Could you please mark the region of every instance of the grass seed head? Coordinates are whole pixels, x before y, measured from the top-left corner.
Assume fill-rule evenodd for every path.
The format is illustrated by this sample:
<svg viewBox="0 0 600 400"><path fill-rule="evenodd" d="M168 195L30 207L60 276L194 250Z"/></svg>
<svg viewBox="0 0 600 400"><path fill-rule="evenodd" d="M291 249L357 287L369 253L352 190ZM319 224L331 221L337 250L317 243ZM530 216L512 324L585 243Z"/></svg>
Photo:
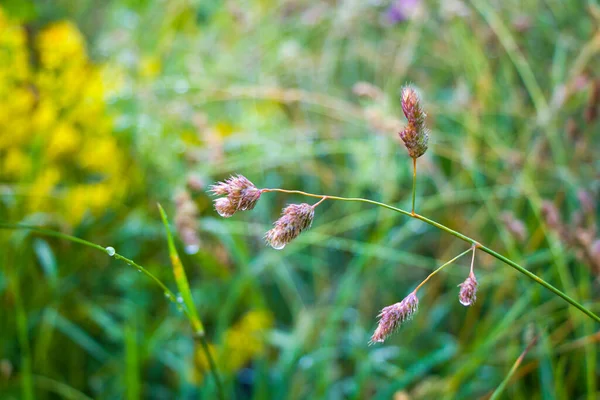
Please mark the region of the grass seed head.
<svg viewBox="0 0 600 400"><path fill-rule="evenodd" d="M314 216L314 208L310 205L306 203L300 204L289 204L282 212L282 216L274 223L274 227L266 233L265 237L266 243L275 249L283 249L288 243L299 235L303 231L311 226Z"/></svg>
<svg viewBox="0 0 600 400"><path fill-rule="evenodd" d="M229 217L237 211L241 211L250 210L254 208L262 193L254 184L245 177L241 175L237 175L211 186L210 190L214 195L227 197L221 198L215 200L215 208L220 215L225 217Z"/></svg>
<svg viewBox="0 0 600 400"><path fill-rule="evenodd" d="M380 317L378 326L372 336L370 343L383 342L390 335L399 328L402 323L410 319L417 311L419 302L415 292L412 292L400 302L394 304L383 308L379 316Z"/></svg>
<svg viewBox="0 0 600 400"><path fill-rule="evenodd" d="M476 295L478 284L474 274L470 272L470 274L464 282L459 285L460 289L459 294L459 302L465 306L469 306L473 304L476 300Z"/></svg>
<svg viewBox="0 0 600 400"><path fill-rule="evenodd" d="M402 108L403 112L409 122L399 134L407 149L411 158L415 159L423 155L426 151L428 147L429 135L425 127L425 120L426 114L421 107L420 100L415 90L410 86L405 86L402 90L401 98Z"/></svg>
<svg viewBox="0 0 600 400"><path fill-rule="evenodd" d="M235 208L227 197L223 197L215 200L214 205L215 208L219 215L226 218L230 217L236 212L236 208Z"/></svg>

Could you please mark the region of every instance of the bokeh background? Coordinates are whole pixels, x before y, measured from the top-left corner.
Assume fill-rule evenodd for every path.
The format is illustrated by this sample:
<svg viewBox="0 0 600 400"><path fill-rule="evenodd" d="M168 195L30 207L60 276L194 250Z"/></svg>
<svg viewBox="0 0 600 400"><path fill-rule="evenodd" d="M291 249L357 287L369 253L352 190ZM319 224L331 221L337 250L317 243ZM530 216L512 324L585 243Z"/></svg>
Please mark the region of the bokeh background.
<svg viewBox="0 0 600 400"><path fill-rule="evenodd" d="M318 207L312 228L280 252L265 246L262 238L285 205L306 198L272 193L263 195L255 209L224 220L214 212L207 186L238 172L259 185L383 201L410 209L412 164L397 136L404 123L398 98L402 85L411 81L422 97L431 134L430 150L419 161L417 210L507 255L600 314L600 243L597 230L600 181L600 4L595 0L462 0L326 1L290 0L205 1L195 0L3 0L0 4L0 222L42 226L113 248L139 263L176 291L157 203L163 204L177 232L177 245L229 399L460 399L489 397L533 338L538 339L507 384L505 399L597 399L600 395L599 325L515 270L484 254L477 254L475 270L480 283L477 303L468 309L459 304L457 285L467 277L469 256L442 271L423 288L419 313L384 344L368 346L380 308L401 300L433 269L466 249L467 244L419 221L364 204L327 202ZM0 397L4 399L162 399L215 398L215 386L184 314L165 298L160 287L128 265L91 248L22 230L0 230Z"/></svg>

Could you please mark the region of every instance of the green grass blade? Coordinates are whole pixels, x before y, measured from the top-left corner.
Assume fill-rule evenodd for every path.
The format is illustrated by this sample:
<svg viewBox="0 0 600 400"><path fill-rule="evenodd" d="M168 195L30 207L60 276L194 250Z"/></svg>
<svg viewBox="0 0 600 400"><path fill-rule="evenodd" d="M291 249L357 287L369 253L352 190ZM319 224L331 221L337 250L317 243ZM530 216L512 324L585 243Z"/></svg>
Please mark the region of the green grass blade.
<svg viewBox="0 0 600 400"><path fill-rule="evenodd" d="M210 352L203 325L198 315L194 304L186 274L175 246L171 231L169 226L168 219L164 210L159 203L158 206L167 236L169 252L173 269L175 279L182 299L185 306L187 316L206 356L217 387L217 394L219 399L224 399L221 382L215 362Z"/></svg>
<svg viewBox="0 0 600 400"><path fill-rule="evenodd" d="M66 384L44 376L34 376L34 383L36 387L58 395L63 399L72 400L92 400L92 399L76 389Z"/></svg>
<svg viewBox="0 0 600 400"><path fill-rule="evenodd" d="M195 334L199 336L204 336L204 328L196 310L189 286L188 279L175 246L174 242L165 211L159 203L158 206L166 233L167 237L169 253L175 279L178 289L186 310L186 313L189 319Z"/></svg>
<svg viewBox="0 0 600 400"><path fill-rule="evenodd" d="M501 383L496 389L491 396L489 400L498 400L506 387L508 383L518 368L521 364L526 355L530 350L537 342L537 336L529 344L520 355L515 362L511 368L507 375Z"/></svg>
<svg viewBox="0 0 600 400"><path fill-rule="evenodd" d="M32 400L35 398L33 387L31 353L28 331L28 325L27 314L20 294L19 281L14 278L14 289L15 301L17 321L18 339L21 348L21 357L22 369L21 373L22 391L23 399Z"/></svg>
<svg viewBox="0 0 600 400"><path fill-rule="evenodd" d="M142 398L139 359L139 351L136 336L136 329L134 323L126 324L125 331L125 350L126 372L126 398L133 400Z"/></svg>

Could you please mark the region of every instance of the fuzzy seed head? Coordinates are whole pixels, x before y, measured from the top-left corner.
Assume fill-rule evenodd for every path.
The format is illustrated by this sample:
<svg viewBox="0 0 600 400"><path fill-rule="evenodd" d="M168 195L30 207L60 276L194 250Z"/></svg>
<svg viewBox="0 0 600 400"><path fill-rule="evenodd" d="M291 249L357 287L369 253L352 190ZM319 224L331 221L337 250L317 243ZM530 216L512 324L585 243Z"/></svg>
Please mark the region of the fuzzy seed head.
<svg viewBox="0 0 600 400"><path fill-rule="evenodd" d="M215 195L227 197L221 198L215 200L215 207L221 216L229 217L237 211L241 211L250 210L254 208L262 193L254 184L242 175L232 176L228 179L211 186L210 191Z"/></svg>
<svg viewBox="0 0 600 400"><path fill-rule="evenodd" d="M426 114L421 107L420 100L414 88L406 85L402 90L401 98L402 108L404 114L408 121L407 125L399 134L405 145L411 158L415 159L423 155L426 151L428 147L429 135L425 127L425 120Z"/></svg>
<svg viewBox="0 0 600 400"><path fill-rule="evenodd" d="M236 208L231 204L230 200L226 197L215 199L214 206L219 215L226 218L230 217L236 212Z"/></svg>
<svg viewBox="0 0 600 400"><path fill-rule="evenodd" d="M399 328L402 323L412 318L412 317L417 311L419 302L415 292L412 292L400 302L394 304L383 308L379 316L380 319L377 327L371 338L370 343L383 342L390 335Z"/></svg>
<svg viewBox="0 0 600 400"><path fill-rule="evenodd" d="M226 197L229 193L229 186L226 180L223 182L219 182L216 184L210 186L210 190L209 191L214 195L221 196L225 195Z"/></svg>
<svg viewBox="0 0 600 400"><path fill-rule="evenodd" d="M472 272L464 282L459 285L460 289L459 294L459 302L465 306L469 306L473 304L476 300L476 295L478 284L474 274Z"/></svg>
<svg viewBox="0 0 600 400"><path fill-rule="evenodd" d="M410 86L406 86L402 88L401 97L401 103L404 114L406 118L410 121L423 119L424 121L425 114L422 110L420 104L420 100L414 88Z"/></svg>
<svg viewBox="0 0 600 400"><path fill-rule="evenodd" d="M424 154L428 150L429 133L424 128L420 128L416 127L414 123L409 122L407 126L399 133L400 137L403 141L408 151L410 157L414 159L418 158Z"/></svg>
<svg viewBox="0 0 600 400"><path fill-rule="evenodd" d="M282 212L282 216L274 223L274 227L266 233L265 237L266 243L275 249L283 249L288 243L299 235L303 231L307 229L311 226L314 216L314 210L312 206L306 203L300 204L289 204Z"/></svg>

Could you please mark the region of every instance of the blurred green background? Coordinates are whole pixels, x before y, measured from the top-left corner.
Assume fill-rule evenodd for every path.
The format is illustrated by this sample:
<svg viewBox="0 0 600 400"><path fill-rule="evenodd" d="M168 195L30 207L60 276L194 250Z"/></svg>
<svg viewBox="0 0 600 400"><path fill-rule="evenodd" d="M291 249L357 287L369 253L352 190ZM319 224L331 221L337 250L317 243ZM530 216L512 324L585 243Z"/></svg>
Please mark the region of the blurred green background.
<svg viewBox="0 0 600 400"><path fill-rule="evenodd" d="M317 208L313 227L280 252L265 246L262 237L287 203L307 200L294 195L264 194L255 209L224 220L213 211L207 185L239 172L261 187L275 187L351 197L365 197L410 209L412 163L396 134L405 123L398 100L402 85L411 81L422 96L432 139L428 153L419 160L417 211L500 251L600 314L600 243L598 232L600 177L600 6L596 0L425 1L191 0L3 0L0 4L0 222L43 226L113 248L142 265L176 291L157 202L164 206L178 232L177 245L229 399L468 399L490 396L533 337L539 338L514 374L503 396L513 399L596 399L600 397L599 326L580 312L492 257L478 253L474 270L480 283L477 303L468 309L458 304L458 286L468 275L469 256L442 271L423 288L419 313L383 344L367 346L381 308L401 300L432 270L467 248L467 244L419 221L365 204L326 202ZM0 399L162 399L215 398L215 385L183 312L166 300L159 286L132 267L88 247L22 230L0 230Z"/></svg>

